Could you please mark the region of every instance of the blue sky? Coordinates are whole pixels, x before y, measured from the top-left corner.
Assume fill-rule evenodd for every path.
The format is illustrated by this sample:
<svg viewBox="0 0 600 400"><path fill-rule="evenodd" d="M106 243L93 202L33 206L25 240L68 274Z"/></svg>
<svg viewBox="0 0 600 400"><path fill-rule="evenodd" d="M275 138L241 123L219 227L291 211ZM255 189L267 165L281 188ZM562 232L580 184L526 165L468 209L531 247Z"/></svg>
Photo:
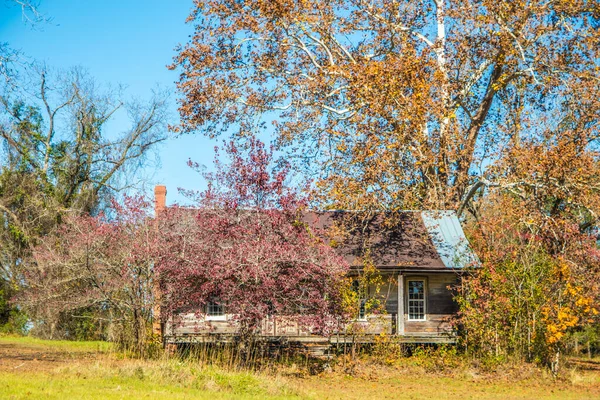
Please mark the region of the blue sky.
<svg viewBox="0 0 600 400"><path fill-rule="evenodd" d="M0 0L0 42L6 42L13 48L19 49L26 57L45 63L52 68L85 67L100 83L121 84L127 86L126 95L141 98L148 98L152 89L158 85L171 91L172 122L177 120L175 84L177 73L166 69L175 53L174 48L179 43L185 43L193 28L184 22L192 5L192 0L116 0L94 1L70 0L41 0L40 9L51 21L32 26L23 23L19 7L7 7L5 0ZM149 179L145 189L150 195L154 184L161 183L168 186L168 203L185 200L177 193L177 188L199 189L204 186L201 177L186 165L188 158L210 167L213 159L213 148L217 143L197 134L168 140L160 149L160 167L150 167L145 172ZM123 130L128 127L117 124L111 128Z"/></svg>

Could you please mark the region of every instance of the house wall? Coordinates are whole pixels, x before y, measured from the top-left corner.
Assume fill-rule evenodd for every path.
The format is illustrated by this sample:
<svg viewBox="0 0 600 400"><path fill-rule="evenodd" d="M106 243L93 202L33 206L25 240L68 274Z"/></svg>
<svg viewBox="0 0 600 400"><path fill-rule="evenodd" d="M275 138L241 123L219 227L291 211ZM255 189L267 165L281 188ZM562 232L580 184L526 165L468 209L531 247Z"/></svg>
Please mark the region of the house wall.
<svg viewBox="0 0 600 400"><path fill-rule="evenodd" d="M191 336L205 334L233 334L236 332L236 328L230 321L205 321L205 320L203 315L190 312L178 314L170 318L165 325L165 336Z"/></svg>
<svg viewBox="0 0 600 400"><path fill-rule="evenodd" d="M450 317L457 311L457 307L452 298L452 292L447 288L457 282L457 274L453 272L419 273L400 273L385 274L378 295L375 285L369 286L369 296L377 296L384 304L386 312L382 315L367 315L367 321L358 323L364 326L364 333L368 335L375 335L383 333L390 334L394 333L409 336L431 336L442 335L451 331L451 327L449 323ZM165 336L190 337L209 334L235 334L236 328L228 321L205 321L203 315L192 313L178 314L165 325ZM402 297L404 307L399 307L399 284L400 280L404 281L403 290L407 289L407 281L411 278L423 278L426 283L426 321L408 321L408 307L406 293ZM301 328L290 317L268 317L263 320L261 328L261 335L268 336L309 337L309 333ZM403 315L398 316L398 312L403 308Z"/></svg>
<svg viewBox="0 0 600 400"><path fill-rule="evenodd" d="M383 283L380 287L378 296L376 293L377 289L375 285L371 285L369 288L369 296L377 296L384 305L387 314L398 314L398 273L393 274L387 274L383 275Z"/></svg>
<svg viewBox="0 0 600 400"><path fill-rule="evenodd" d="M412 278L423 278L426 283L426 321L408 321L408 303L407 296L404 295L404 309L403 318L405 335L416 335L420 334L427 335L442 334L451 332L450 319L457 311L457 306L453 299L452 291L447 288L457 283L457 274L453 272L449 273L439 273L427 274L407 273L403 275L404 284L404 288L407 288L407 281Z"/></svg>

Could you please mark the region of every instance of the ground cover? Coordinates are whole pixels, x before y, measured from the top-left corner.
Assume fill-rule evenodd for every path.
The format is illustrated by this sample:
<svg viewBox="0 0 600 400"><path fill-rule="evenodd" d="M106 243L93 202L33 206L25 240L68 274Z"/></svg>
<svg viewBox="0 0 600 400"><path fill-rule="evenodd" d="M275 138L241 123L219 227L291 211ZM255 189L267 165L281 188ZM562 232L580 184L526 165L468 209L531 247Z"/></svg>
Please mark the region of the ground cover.
<svg viewBox="0 0 600 400"><path fill-rule="evenodd" d="M444 399L449 398L472 399L589 399L600 398L600 360L577 359L573 361L560 379L554 379L548 374L531 366L517 367L505 367L496 372L483 373L479 370L457 366L435 370L421 359L406 358L392 365L380 365L366 361L339 363L316 375L309 375L302 366L291 364L280 369L260 372L233 371L175 357L152 360L134 359L114 350L109 344L102 342L78 342L46 341L30 338L0 337L0 399L58 399L69 398L92 399L127 399L138 398L161 399L400 399Z"/></svg>

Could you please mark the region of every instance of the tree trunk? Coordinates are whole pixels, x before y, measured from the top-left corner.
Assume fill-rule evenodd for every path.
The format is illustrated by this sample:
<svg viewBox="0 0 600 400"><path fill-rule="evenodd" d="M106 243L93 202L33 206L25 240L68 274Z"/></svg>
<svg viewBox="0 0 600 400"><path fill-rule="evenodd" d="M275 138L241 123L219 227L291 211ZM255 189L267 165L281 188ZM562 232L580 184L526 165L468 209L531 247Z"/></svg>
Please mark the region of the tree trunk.
<svg viewBox="0 0 600 400"><path fill-rule="evenodd" d="M553 376L557 376L559 371L560 363L560 350L557 350L555 354L554 359L551 363L551 369Z"/></svg>

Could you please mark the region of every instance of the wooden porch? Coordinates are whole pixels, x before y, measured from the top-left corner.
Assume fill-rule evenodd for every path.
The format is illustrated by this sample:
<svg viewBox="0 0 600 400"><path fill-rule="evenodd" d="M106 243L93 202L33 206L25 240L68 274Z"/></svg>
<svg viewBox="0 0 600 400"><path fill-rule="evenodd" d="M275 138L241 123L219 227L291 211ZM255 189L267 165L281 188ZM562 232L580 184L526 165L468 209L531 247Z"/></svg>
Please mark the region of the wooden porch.
<svg viewBox="0 0 600 400"><path fill-rule="evenodd" d="M310 329L300 326L293 317L271 316L264 318L258 332L259 339L273 343L293 343L326 348L340 344L361 343L373 343L383 334L396 343L415 344L451 344L457 341L450 323L450 318L457 311L448 287L457 281L456 273L445 271L433 271L421 272L413 271L388 274L388 286L380 291L386 293L386 297L381 299L385 307L385 312L381 314L366 314L365 319L351 322L329 337L324 337L311 334ZM164 339L166 344L201 343L230 343L235 341L237 329L231 315L223 315L217 319L212 319L196 313L182 313L173 317L164 327ZM422 282L419 287L423 293L422 308L422 319L415 319L411 313L415 310L409 311L409 297L406 291L412 281Z"/></svg>

